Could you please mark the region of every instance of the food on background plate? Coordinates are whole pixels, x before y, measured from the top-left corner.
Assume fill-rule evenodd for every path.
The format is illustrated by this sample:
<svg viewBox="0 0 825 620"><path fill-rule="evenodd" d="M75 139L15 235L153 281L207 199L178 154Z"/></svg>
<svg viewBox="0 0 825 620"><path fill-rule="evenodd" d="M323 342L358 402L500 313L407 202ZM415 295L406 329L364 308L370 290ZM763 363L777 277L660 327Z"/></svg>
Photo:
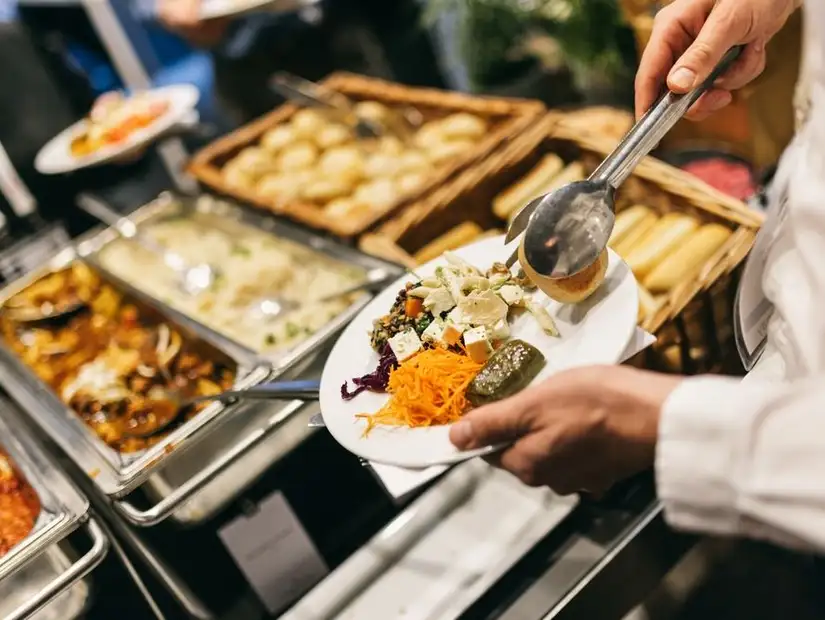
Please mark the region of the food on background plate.
<svg viewBox="0 0 825 620"><path fill-rule="evenodd" d="M223 166L222 174L225 182L233 188L254 193L279 205L297 201L306 201L319 206L331 217L358 218L385 211L405 195L413 192L423 185L435 166L443 165L471 150L488 129L488 123L478 116L463 112L427 122L413 135L411 145L389 135L373 140L359 140L351 129L342 124L329 112L312 109L300 109L289 119L264 133L257 146L247 146ZM364 101L355 105L364 117L381 123L387 120L390 111L383 103ZM295 182L271 180L272 176L296 178Z"/></svg>
<svg viewBox="0 0 825 620"><path fill-rule="evenodd" d="M7 316L0 318L4 340L12 351L42 380L109 446L123 453L139 451L155 443L182 422L191 418L208 405L204 403L179 410L163 393L174 392L182 399L216 393L230 388L234 384L235 370L219 362L207 359L169 325L146 317L137 306L130 303L113 287L105 282L84 263L75 263L67 269L44 276L9 300L17 307L28 304L36 308L47 299L59 300L67 295L75 296L85 304L85 310L63 322L33 326L16 323ZM151 435L153 427L165 427L165 431ZM166 427L170 415L175 415L175 423ZM131 436L137 429L148 438Z"/></svg>
<svg viewBox="0 0 825 620"><path fill-rule="evenodd" d="M472 405L479 406L500 400L513 395L528 385L540 372L545 362L543 354L533 346L521 340L512 340L503 344L492 356L471 382L467 391L467 398Z"/></svg>
<svg viewBox="0 0 825 620"><path fill-rule="evenodd" d="M78 158L90 155L106 147L121 144L138 131L150 125L168 111L170 107L169 101L152 93L141 93L128 97L120 93L109 93L99 98L90 112L83 130L72 138L70 146L71 155Z"/></svg>
<svg viewBox="0 0 825 620"><path fill-rule="evenodd" d="M350 307L358 295L345 296L318 303L319 298L360 283L365 277L364 270L337 261L312 249L237 222L203 213L196 213L187 217L173 218L144 225L143 232L193 263L209 262L220 266L223 275L212 288L196 296L190 296L181 291L177 275L153 255L127 240L116 240L101 251L99 259L107 270L218 332L257 352L274 353L289 350L304 341ZM249 309L263 298L283 299L300 305L296 310L271 319Z"/></svg>
<svg viewBox="0 0 825 620"><path fill-rule="evenodd" d="M26 538L33 529L41 509L39 500L35 492L29 484L21 478L7 454L0 448L0 558L7 554L12 548Z"/></svg>
<svg viewBox="0 0 825 620"><path fill-rule="evenodd" d="M578 273L565 278L551 278L538 274L527 262L524 257L523 245L519 245L519 262L527 276L536 286L550 298L562 303L571 304L580 303L596 292L604 280L608 265L608 257L607 250L602 251L596 262Z"/></svg>
<svg viewBox="0 0 825 620"><path fill-rule="evenodd" d="M445 252L446 265L438 266L431 277L419 278L399 292L388 314L375 321L370 342L372 348L381 355L375 372L352 380L355 386L352 391L346 383L341 388L342 398L348 400L365 391L390 393L390 399L378 413L358 416L368 421L367 433L377 424L391 425L424 426L454 422L470 405L468 387L479 372L492 365L479 387L479 395L490 389L494 375L498 375L502 393L514 393L518 385L527 385L544 363L544 358L526 343L510 344L510 317L520 313L529 313L547 335L558 337L559 333L551 316L541 304L533 298L534 286L524 278L516 276L503 264L495 263L485 273L455 255ZM505 366L520 374L520 378L503 376ZM505 353L497 357L503 346Z"/></svg>

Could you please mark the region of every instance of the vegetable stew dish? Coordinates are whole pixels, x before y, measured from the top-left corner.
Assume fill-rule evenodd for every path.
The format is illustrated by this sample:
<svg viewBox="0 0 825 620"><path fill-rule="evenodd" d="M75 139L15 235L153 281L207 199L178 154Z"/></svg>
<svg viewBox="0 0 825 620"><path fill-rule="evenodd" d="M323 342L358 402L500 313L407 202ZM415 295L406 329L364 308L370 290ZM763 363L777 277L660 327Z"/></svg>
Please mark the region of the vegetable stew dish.
<svg viewBox="0 0 825 620"><path fill-rule="evenodd" d="M109 446L122 453L134 452L150 446L209 404L202 404L179 410L170 397L181 399L220 392L233 386L236 369L205 357L173 327L146 312L105 281L87 265L77 262L69 267L41 278L7 301L6 306L38 308L47 303L59 307L70 302L83 304L80 311L60 321L23 324L15 321L7 314L0 319L3 337L8 347L78 415Z"/></svg>

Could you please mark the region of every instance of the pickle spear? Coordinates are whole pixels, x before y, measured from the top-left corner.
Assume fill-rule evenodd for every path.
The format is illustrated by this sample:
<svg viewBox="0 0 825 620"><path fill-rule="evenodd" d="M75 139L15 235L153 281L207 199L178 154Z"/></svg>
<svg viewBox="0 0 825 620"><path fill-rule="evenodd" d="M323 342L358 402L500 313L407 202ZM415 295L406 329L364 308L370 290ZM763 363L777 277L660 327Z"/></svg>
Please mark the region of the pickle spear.
<svg viewBox="0 0 825 620"><path fill-rule="evenodd" d="M542 353L532 345L521 340L511 340L505 344L494 353L471 383L467 391L467 398L475 406L479 406L500 400L510 396L527 386L537 375L544 365L545 359Z"/></svg>

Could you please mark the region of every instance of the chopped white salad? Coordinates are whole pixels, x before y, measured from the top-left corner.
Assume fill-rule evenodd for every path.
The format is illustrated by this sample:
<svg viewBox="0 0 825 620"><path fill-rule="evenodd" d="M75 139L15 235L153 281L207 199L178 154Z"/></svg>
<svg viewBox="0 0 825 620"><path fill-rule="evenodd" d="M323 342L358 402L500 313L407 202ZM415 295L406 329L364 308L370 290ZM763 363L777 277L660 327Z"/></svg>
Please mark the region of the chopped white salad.
<svg viewBox="0 0 825 620"><path fill-rule="evenodd" d="M509 318L513 312L526 311L532 315L544 332L553 337L560 336L554 321L544 306L534 302L530 293L504 265L496 264L485 273L452 253L444 253L448 264L437 268L433 276L421 279L417 286L407 291L408 296L422 299L424 308L433 315L434 320L423 332L420 338L414 329L410 328L391 337L388 342L398 361L403 361L421 350L425 342L447 346L462 344L468 355L478 363L485 363L494 350L493 344L507 339L510 335Z"/></svg>

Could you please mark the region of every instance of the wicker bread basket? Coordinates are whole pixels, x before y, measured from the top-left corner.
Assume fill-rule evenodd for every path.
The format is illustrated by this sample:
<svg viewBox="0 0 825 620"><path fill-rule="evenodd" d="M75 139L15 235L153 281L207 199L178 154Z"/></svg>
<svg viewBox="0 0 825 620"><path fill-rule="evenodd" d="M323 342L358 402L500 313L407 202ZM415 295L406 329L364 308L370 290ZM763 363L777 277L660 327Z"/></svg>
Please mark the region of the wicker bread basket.
<svg viewBox="0 0 825 620"><path fill-rule="evenodd" d="M635 365L689 374L713 371L737 372L738 368L732 330L732 307L740 266L753 243L762 218L743 204L715 190L693 176L652 158L645 158L617 194L617 211L635 204L643 204L661 213L684 212L704 223L719 223L733 231L726 241L695 273L660 298L658 307L641 320L641 326L658 336L657 344L632 361ZM462 223L473 222L482 230L506 228L506 224L493 214L490 206L494 197L524 177L547 153L556 152L566 161L581 161L587 173L591 172L616 144L616 138L584 133L565 124L561 114L550 113L521 137L479 165L468 170L449 186L435 192L385 223L374 234L366 235L359 241L362 249L411 265L416 263L414 255L430 242Z"/></svg>
<svg viewBox="0 0 825 620"><path fill-rule="evenodd" d="M244 148L257 143L264 133L289 119L299 109L294 104L287 104L217 140L197 153L189 164L189 171L200 181L220 193L345 238L360 234L393 212L426 196L472 164L483 159L536 123L545 111L544 105L537 101L481 97L431 89L417 88L346 73L335 73L322 82L325 87L343 94L355 102L367 100L379 102L391 108L412 107L419 111L426 121L444 117L455 112L468 112L484 119L489 124L489 131L473 148L433 170L425 182L386 208L360 214L355 217L330 217L319 205L304 201L281 203L259 195L253 190L234 188L226 183L221 172L223 165Z"/></svg>

